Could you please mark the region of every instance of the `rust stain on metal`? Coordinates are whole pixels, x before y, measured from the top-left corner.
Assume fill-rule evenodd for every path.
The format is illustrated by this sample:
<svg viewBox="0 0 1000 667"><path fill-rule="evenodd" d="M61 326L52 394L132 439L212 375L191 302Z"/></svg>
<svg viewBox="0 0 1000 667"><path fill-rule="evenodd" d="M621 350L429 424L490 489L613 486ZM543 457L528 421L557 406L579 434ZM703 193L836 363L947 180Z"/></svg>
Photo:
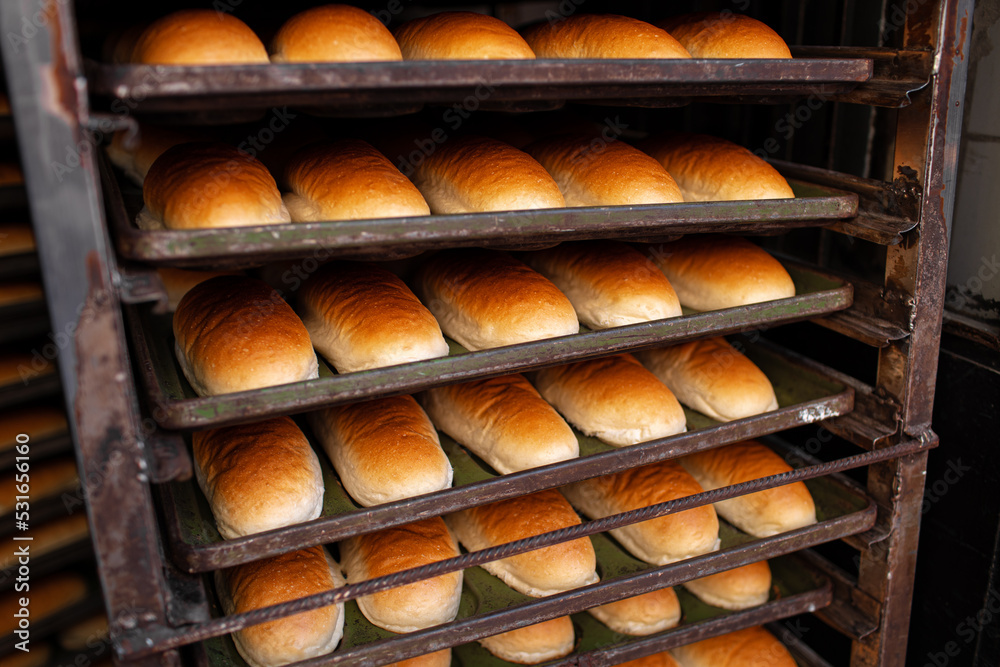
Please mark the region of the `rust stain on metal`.
<svg viewBox="0 0 1000 667"><path fill-rule="evenodd" d="M968 11L966 11L964 15L960 20L959 35L959 40L956 46L956 55L960 60L964 60L965 56L964 52L965 50L965 45L967 37L968 17Z"/></svg>

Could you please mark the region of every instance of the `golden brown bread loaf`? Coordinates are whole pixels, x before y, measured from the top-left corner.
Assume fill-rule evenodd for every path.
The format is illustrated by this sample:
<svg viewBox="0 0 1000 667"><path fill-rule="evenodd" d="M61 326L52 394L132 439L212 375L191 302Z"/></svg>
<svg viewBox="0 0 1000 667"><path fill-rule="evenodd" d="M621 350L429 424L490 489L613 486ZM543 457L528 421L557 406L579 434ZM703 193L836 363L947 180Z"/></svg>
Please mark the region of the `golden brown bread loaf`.
<svg viewBox="0 0 1000 667"><path fill-rule="evenodd" d="M677 463L671 460L586 480L563 487L562 491L574 506L593 519L639 509L703 492L698 482ZM611 530L611 534L632 554L650 564L663 565L717 550L720 546L718 521L714 508L706 505Z"/></svg>
<svg viewBox="0 0 1000 667"><path fill-rule="evenodd" d="M153 162L143 182L144 207L136 219L137 226L144 229L184 229L249 226L287 223L291 221L274 179L260 161L227 144L211 142L195 142L176 145L166 150Z"/></svg>
<svg viewBox="0 0 1000 667"><path fill-rule="evenodd" d="M795 296L795 285L785 268L764 250L742 237L714 235L689 235L675 241L649 250L651 257L666 275L675 290L682 305L700 311L716 310Z"/></svg>
<svg viewBox="0 0 1000 667"><path fill-rule="evenodd" d="M167 294L167 307L169 311L174 311L182 298L193 287L211 278L227 275L241 276L246 274L239 271L209 271L182 269L170 267L157 267L157 272L163 284Z"/></svg>
<svg viewBox="0 0 1000 667"><path fill-rule="evenodd" d="M374 15L360 8L339 4L329 4L305 10L288 19L278 31L271 43L271 60L276 63L295 62L354 62L399 61L403 58L399 47L389 30Z"/></svg>
<svg viewBox="0 0 1000 667"><path fill-rule="evenodd" d="M509 662L532 665L563 657L573 651L575 640L574 626L569 616L564 616L481 639L480 644L496 657Z"/></svg>
<svg viewBox="0 0 1000 667"><path fill-rule="evenodd" d="M78 573L60 572L31 580L30 585L30 620L32 624L40 624L42 620L81 601L87 596L88 590L86 581ZM24 592L10 590L0 595L0 636L11 635L18 626L18 619L13 615L21 609L20 599L26 597Z"/></svg>
<svg viewBox="0 0 1000 667"><path fill-rule="evenodd" d="M718 514L741 530L756 537L767 537L816 523L816 512L813 499L803 481L793 483L715 503ZM791 467L771 449L756 441L746 441L693 454L680 458L679 463L707 490L733 485L791 471Z"/></svg>
<svg viewBox="0 0 1000 667"><path fill-rule="evenodd" d="M434 315L444 333L472 351L579 333L579 324L573 305L550 281L507 253L484 249L458 249L443 251L431 257L420 267L414 280L415 292Z"/></svg>
<svg viewBox="0 0 1000 667"><path fill-rule="evenodd" d="M37 354L33 355L29 352L13 352L8 350L0 352L0 387L6 387L12 385L21 384L25 385L36 378L56 373L56 366L51 360L44 358Z"/></svg>
<svg viewBox="0 0 1000 667"><path fill-rule="evenodd" d="M208 500L222 538L230 539L312 520L320 516L323 506L324 484L319 461L308 440L296 424L288 417L279 417L259 422L196 432L192 436L195 473L199 486Z"/></svg>
<svg viewBox="0 0 1000 667"><path fill-rule="evenodd" d="M112 163L123 171L128 178L141 187L146 175L156 159L172 146L199 141L201 137L189 130L182 131L169 127L143 123L129 145L129 131L117 131L105 150Z"/></svg>
<svg viewBox="0 0 1000 667"><path fill-rule="evenodd" d="M701 12L672 17L656 24L680 42L694 58L751 59L761 58L774 59L788 59L792 57L788 46L777 33L761 21L729 11L716 12Z"/></svg>
<svg viewBox="0 0 1000 667"><path fill-rule="evenodd" d="M16 186L23 185L24 181L23 171L18 163L0 163L0 187Z"/></svg>
<svg viewBox="0 0 1000 667"><path fill-rule="evenodd" d="M437 432L426 414L411 396L396 396L342 406L336 406L309 414L310 425L333 464L347 492L361 505L367 507L449 488L452 483L452 467L440 444Z"/></svg>
<svg viewBox="0 0 1000 667"><path fill-rule="evenodd" d="M0 413L0 451L13 449L17 444L17 436L21 434L27 435L29 439L29 448L32 443L39 443L49 438L65 434L68 429L68 423L64 411L60 408L48 405L31 405L8 409Z"/></svg>
<svg viewBox="0 0 1000 667"><path fill-rule="evenodd" d="M687 202L794 198L794 194L787 182L770 164L747 149L721 138L701 134L670 133L642 142L639 148L660 162L675 180Z"/></svg>
<svg viewBox="0 0 1000 667"><path fill-rule="evenodd" d="M476 551L580 524L580 519L565 498L556 490L550 489L529 495L472 508L449 515L448 522L467 551ZM534 597L542 597L595 583L599 580L596 570L596 555L589 537L584 537L483 564L486 570L520 593Z"/></svg>
<svg viewBox="0 0 1000 667"><path fill-rule="evenodd" d="M228 13L204 9L192 9L174 12L152 23L138 37L133 48L131 61L138 64L183 66L192 65L265 64L270 61L265 47L255 33L239 19Z"/></svg>
<svg viewBox="0 0 1000 667"><path fill-rule="evenodd" d="M349 262L333 262L323 266L306 281L297 296L299 312L314 346L341 373L370 369L447 356L449 350L437 321L431 313L395 274L375 264Z"/></svg>
<svg viewBox="0 0 1000 667"><path fill-rule="evenodd" d="M27 222L5 222L0 224L0 257L17 255L36 251L36 245L32 225Z"/></svg>
<svg viewBox="0 0 1000 667"><path fill-rule="evenodd" d="M0 307L12 306L12 305L44 300L44 292L41 283L28 281L21 281L17 282L5 282L0 285Z"/></svg>
<svg viewBox="0 0 1000 667"><path fill-rule="evenodd" d="M27 535L33 538L30 544L30 557L37 558L85 540L90 535L86 512L80 511L76 513L38 524L32 523ZM15 539L15 534L0 541L0 570L6 570L18 564L17 550L26 543ZM78 545L78 548L86 550L92 548L88 540L86 545Z"/></svg>
<svg viewBox="0 0 1000 667"><path fill-rule="evenodd" d="M559 187L542 165L526 153L498 140L476 136L461 136L452 138L440 145L416 166L411 177L434 214L453 214L495 211L526 210L565 207L565 202Z"/></svg>
<svg viewBox="0 0 1000 667"><path fill-rule="evenodd" d="M203 282L191 289L179 303L173 318L176 355L186 378L199 395L217 395L318 378L318 362L304 324L278 293L262 281L236 276L221 276Z"/></svg>
<svg viewBox="0 0 1000 667"><path fill-rule="evenodd" d="M29 479L31 502L38 502L44 499L77 489L80 483L75 460L71 455L32 462L29 472ZM15 510L16 495L23 495L16 490L20 484L16 482L18 474L14 469L5 474L0 474L0 516Z"/></svg>
<svg viewBox="0 0 1000 667"><path fill-rule="evenodd" d="M661 652L619 664L619 667L681 667L668 652Z"/></svg>
<svg viewBox="0 0 1000 667"><path fill-rule="evenodd" d="M492 60L535 59L535 54L521 36L501 20L484 14L460 11L448 11L409 21L400 26L394 33L405 60Z"/></svg>
<svg viewBox="0 0 1000 667"><path fill-rule="evenodd" d="M679 623L681 616L681 608L676 594L672 588L666 587L640 595L588 609L589 613L615 632L636 636L646 636L674 627Z"/></svg>
<svg viewBox="0 0 1000 667"><path fill-rule="evenodd" d="M340 543L341 556L348 582L352 584L458 556L459 550L450 532L439 516L417 522L347 539ZM456 617L461 595L463 578L460 570L360 598L358 604L365 617L374 624L392 632L410 632L452 621Z"/></svg>
<svg viewBox="0 0 1000 667"><path fill-rule="evenodd" d="M109 629L108 620L105 612L101 611L71 626L60 631L58 637L58 643L64 649L72 651L83 651L94 648L95 642L102 642L107 644L109 640Z"/></svg>
<svg viewBox="0 0 1000 667"><path fill-rule="evenodd" d="M555 22L548 21L535 24L523 31L524 37L538 58L555 59L600 58L627 59L670 59L691 57L685 48L664 30L640 20L618 15L576 14Z"/></svg>
<svg viewBox="0 0 1000 667"><path fill-rule="evenodd" d="M571 134L545 138L529 144L524 150L546 169L558 185L567 206L603 206L675 203L684 201L680 189L662 165L650 156L623 142L582 134Z"/></svg>
<svg viewBox="0 0 1000 667"><path fill-rule="evenodd" d="M533 374L532 380L541 395L580 431L613 446L626 446L687 431L684 411L668 387L642 366L632 355L622 354L543 369Z"/></svg>
<svg viewBox="0 0 1000 667"><path fill-rule="evenodd" d="M602 329L679 316L683 313L677 296L665 275L652 261L630 246L617 241L595 241L565 242L553 248L523 254L522 259L529 266L553 282L572 304L580 321L590 329Z"/></svg>
<svg viewBox="0 0 1000 667"><path fill-rule="evenodd" d="M364 141L353 138L308 145L293 154L286 168L285 179L292 192L283 197L293 222L305 222L405 217L428 215L431 211L417 188L381 153ZM381 27L381 23L367 12L356 10L369 17Z"/></svg>
<svg viewBox="0 0 1000 667"><path fill-rule="evenodd" d="M767 561L759 561L747 565L720 572L683 583L685 588L704 602L716 607L732 610L741 610L767 603L771 589L772 575Z"/></svg>
<svg viewBox="0 0 1000 667"><path fill-rule="evenodd" d="M451 648L447 648L439 651L391 663L383 667L450 667L452 660L452 655Z"/></svg>
<svg viewBox="0 0 1000 667"><path fill-rule="evenodd" d="M783 644L762 627L752 627L673 649L670 651L681 667L755 667L760 664L770 667L796 667L797 664Z"/></svg>
<svg viewBox="0 0 1000 667"><path fill-rule="evenodd" d="M718 421L726 422L778 409L778 403L771 383L766 376L755 364L734 348L722 336L665 347L639 351L636 355L640 362L667 386L682 403Z"/></svg>
<svg viewBox="0 0 1000 667"><path fill-rule="evenodd" d="M524 376L516 374L435 388L423 393L419 398L435 425L483 460L501 474L505 474L574 458L579 455L579 442L572 430L553 408L540 395Z"/></svg>
<svg viewBox="0 0 1000 667"><path fill-rule="evenodd" d="M304 549L218 571L215 576L216 586L223 609L227 615L242 613L328 591L343 586L345 582L339 567L321 545ZM344 611L342 602L249 627L233 633L232 637L239 652L251 667L274 667L327 654L334 650L342 637L344 626Z"/></svg>

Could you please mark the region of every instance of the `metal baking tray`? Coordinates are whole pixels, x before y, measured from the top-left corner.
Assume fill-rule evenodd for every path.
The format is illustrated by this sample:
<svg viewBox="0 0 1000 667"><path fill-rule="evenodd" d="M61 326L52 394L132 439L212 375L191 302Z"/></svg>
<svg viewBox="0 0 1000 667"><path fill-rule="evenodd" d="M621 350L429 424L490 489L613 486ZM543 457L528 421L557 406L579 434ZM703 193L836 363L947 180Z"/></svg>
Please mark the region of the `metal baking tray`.
<svg viewBox="0 0 1000 667"><path fill-rule="evenodd" d="M779 612L769 616L767 606L734 613L715 611L715 615L746 618L747 624L756 624L782 616L807 612L829 603L832 594L827 584L796 578L793 584L788 573L799 568L783 568L777 558L809 546L866 530L875 523L875 504L833 475L806 481L817 505L818 524L765 539L751 538L720 520L721 550L664 566L651 566L632 557L607 534L592 535L602 582L540 599L519 595L477 566L466 570L463 602L455 622L404 635L396 635L373 627L358 614L354 601L345 604L350 613L344 641L334 654L300 664L316 665L327 664L376 665L464 643L507 630L582 611L587 608L762 559L777 561L776 574L789 587L787 600L780 584L769 605L777 605ZM686 635L696 610L689 600L682 626L651 638L635 638L618 635L616 643L639 643L636 655L646 654L700 638L700 634ZM228 643L228 637L205 643L218 646ZM581 643L577 650L596 648L596 637L593 646ZM595 628L601 624L584 621L586 628ZM729 631L728 626L714 626L717 632ZM803 600L794 595L812 590ZM606 629L600 634L607 637L613 634ZM702 614L709 608L703 604Z"/></svg>
<svg viewBox="0 0 1000 667"><path fill-rule="evenodd" d="M382 260L412 257L424 251L449 247L508 247L513 245L550 246L562 241L589 238L615 238L623 240L646 240L691 233L773 233L795 228L821 226L857 216L858 195L797 180L789 180L797 198L791 199L606 207L590 207L410 217L402 218L269 225L218 229L182 230L140 230L133 222L143 204L141 189L125 179L116 177L117 172L102 159L102 179L105 185L107 213L119 253L127 258L153 264L192 268L247 268L268 262L300 258L318 262L336 258Z"/></svg>
<svg viewBox="0 0 1000 667"><path fill-rule="evenodd" d="M286 105L336 109L338 115L385 115L385 108L459 102L472 95L480 107L513 102L559 100L635 101L648 106L676 105L690 98L711 98L765 95L770 99L820 93L828 95L849 91L873 76L872 58L854 58L852 50L844 49L845 57L799 58L790 60L632 59L525 60L517 61L436 61L380 63L342 63L205 66L116 65L85 61L88 88L98 107L120 99L138 114L202 112L200 118L212 122L206 111L257 110Z"/></svg>
<svg viewBox="0 0 1000 667"><path fill-rule="evenodd" d="M793 556L782 556L769 561L772 572L772 593L769 601L755 608L734 612L716 608L702 602L679 586L675 589L681 604L682 618L678 627L643 637L623 635L612 631L585 611L571 615L576 638L574 652L566 658L543 663L547 665L612 665L622 661L617 657L626 651L630 659L740 628L758 625L825 607L832 599L832 590L829 580L803 560ZM477 613L486 613L532 600L510 589L499 580L477 567L466 571L458 619L468 618ZM345 634L337 652L359 652L365 645L381 640L391 640L398 635L373 626L360 612L355 601L346 603ZM602 535L595 537L594 542L603 576L613 577L650 569L620 549L612 540ZM245 667L246 663L236 650L230 635L203 642L195 650L195 664L201 667ZM495 657L475 642L453 648L452 665L458 667L504 667L514 664ZM352 665L380 664L365 660L362 653ZM326 660L315 660L305 664L324 664Z"/></svg>
<svg viewBox="0 0 1000 667"><path fill-rule="evenodd" d="M369 508L358 507L342 487L321 446L313 443L323 470L326 493L322 517L313 521L227 541L219 535L208 503L193 480L167 483L159 487L169 548L179 568L193 573L218 569L315 544L333 542L350 535L401 524L552 487L754 437L844 414L853 408L853 391L812 368L807 368L769 346L759 345L749 348L746 353L772 380L780 406L777 411L722 424L690 409L685 410L689 432L625 448L614 448L577 432L580 445L580 458L501 476L442 433L439 437L455 471L452 489Z"/></svg>
<svg viewBox="0 0 1000 667"><path fill-rule="evenodd" d="M296 413L388 395L408 393L469 380L513 373L631 350L742 331L760 331L781 323L797 321L849 308L854 297L851 285L815 270L789 263L785 264L796 285L796 297L597 331L582 330L577 334L470 353L451 340L448 357L338 375L319 357L319 379L224 395L200 397L189 386L175 358L170 315L156 315L151 304L124 307L135 356L154 420L169 430L189 430L250 421L276 415Z"/></svg>

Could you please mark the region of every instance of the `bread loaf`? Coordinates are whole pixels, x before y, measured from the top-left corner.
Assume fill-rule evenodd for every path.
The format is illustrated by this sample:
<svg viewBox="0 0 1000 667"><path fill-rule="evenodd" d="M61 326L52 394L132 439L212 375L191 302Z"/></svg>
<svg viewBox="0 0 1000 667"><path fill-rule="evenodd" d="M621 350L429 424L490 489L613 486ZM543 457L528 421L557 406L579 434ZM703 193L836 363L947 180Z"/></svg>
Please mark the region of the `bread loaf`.
<svg viewBox="0 0 1000 667"><path fill-rule="evenodd" d="M263 44L253 31L239 19L229 13L204 9L193 9L174 12L152 23L139 36L132 50L132 62L138 64L184 66L195 65L263 64L269 63L268 54Z"/></svg>
<svg viewBox="0 0 1000 667"><path fill-rule="evenodd" d="M496 657L509 662L532 665L563 657L573 651L575 640L574 626L569 616L564 616L481 639L480 644Z"/></svg>
<svg viewBox="0 0 1000 667"><path fill-rule="evenodd" d="M793 483L714 503L719 515L741 530L756 537L768 537L816 523L816 512L814 502L804 482ZM733 485L791 471L791 467L771 449L756 441L746 441L693 454L680 458L679 463L707 490Z"/></svg>
<svg viewBox="0 0 1000 667"><path fill-rule="evenodd" d="M573 59L583 58L590 59L671 59L692 57L680 43L663 30L643 21L619 15L575 14L554 22L548 21L535 24L523 31L524 37L538 58Z"/></svg>
<svg viewBox="0 0 1000 667"><path fill-rule="evenodd" d="M176 355L186 378L200 396L224 394L318 378L318 362L306 329L299 318L274 290L262 281L236 276L221 276L201 283L190 290L179 303L173 318Z"/></svg>
<svg viewBox="0 0 1000 667"><path fill-rule="evenodd" d="M619 667L681 667L668 652L661 652L619 664Z"/></svg>
<svg viewBox="0 0 1000 667"><path fill-rule="evenodd" d="M196 142L176 145L166 150L152 163L143 182L144 207L135 221L141 229L184 229L251 226L287 223L291 220L273 178L261 162L227 144L207 142Z"/></svg>
<svg viewBox="0 0 1000 667"><path fill-rule="evenodd" d="M683 313L677 296L667 278L652 261L630 246L619 241L597 241L565 242L553 248L523 254L522 259L529 266L553 282L572 304L580 321L590 329L602 329L679 316Z"/></svg>
<svg viewBox="0 0 1000 667"><path fill-rule="evenodd" d="M471 351L492 348L578 333L579 323L572 304L550 281L520 261L503 252L483 249L445 250L433 256L421 266L414 280L415 291L437 319L443 332Z"/></svg>
<svg viewBox="0 0 1000 667"><path fill-rule="evenodd" d="M40 377L54 374L57 369L50 359L45 358L36 352L34 356L27 351L13 351L9 346L6 351L0 352L0 387L9 387L19 384L26 385L33 380Z"/></svg>
<svg viewBox="0 0 1000 667"><path fill-rule="evenodd" d="M32 626L41 625L43 620L84 600L88 593L87 582L78 574L65 571L43 577L33 577L30 583L30 595L12 589L0 594L0 636L13 636L13 632L18 628L19 620L13 615L21 609L20 599L26 597L30 599L29 613Z"/></svg>
<svg viewBox="0 0 1000 667"><path fill-rule="evenodd" d="M340 543L341 556L348 583L352 584L458 556L460 551L441 517L428 519L351 538ZM452 621L457 615L461 595L463 578L460 570L360 598L358 604L362 612L371 623L392 632L411 632Z"/></svg>
<svg viewBox="0 0 1000 667"><path fill-rule="evenodd" d="M677 462L670 460L586 480L562 488L563 492L574 506L593 519L638 509L700 493L704 489ZM650 564L663 565L717 550L720 546L718 520L714 509L710 505L695 508L611 530L611 534L633 555Z"/></svg>
<svg viewBox="0 0 1000 667"><path fill-rule="evenodd" d="M222 538L230 539L308 521L319 517L323 508L324 484L319 462L305 435L289 417L278 417L265 421L196 432L192 435L194 470L199 486L208 500Z"/></svg>
<svg viewBox="0 0 1000 667"><path fill-rule="evenodd" d="M341 373L370 369L447 356L448 346L433 315L398 277L386 269L373 264L350 262L333 262L322 267L306 281L297 296L299 312L314 346Z"/></svg>
<svg viewBox="0 0 1000 667"><path fill-rule="evenodd" d="M156 271L166 291L167 297L167 309L174 312L181 299L193 287L211 278L227 275L246 275L238 271L210 271L181 269L170 267L157 267Z"/></svg>
<svg viewBox="0 0 1000 667"><path fill-rule="evenodd" d="M470 552L477 551L580 524L580 519L566 500L557 490L550 489L529 495L472 508L449 515L448 521L462 545ZM596 556L589 537L584 537L483 564L486 570L520 593L534 597L542 597L595 583L599 580L596 570Z"/></svg>
<svg viewBox="0 0 1000 667"><path fill-rule="evenodd" d="M459 136L447 140L415 166L411 177L434 214L455 214L480 212L560 208L566 205L559 187L542 165L525 153L501 141L477 136Z"/></svg>
<svg viewBox="0 0 1000 667"><path fill-rule="evenodd" d="M683 198L679 188L670 175L657 160L622 141L583 134L571 134L545 138L529 144L524 150L541 164L557 183L567 206L602 206L660 204L682 202Z"/></svg>
<svg viewBox="0 0 1000 667"><path fill-rule="evenodd" d="M2 222L0 226L0 257L6 257L34 252L36 248L32 225L28 222Z"/></svg>
<svg viewBox="0 0 1000 667"><path fill-rule="evenodd" d="M278 31L271 43L271 60L276 63L299 62L352 62L401 61L402 57L399 47L389 30L372 14L360 8L339 4L329 4L305 10L288 19Z"/></svg>
<svg viewBox="0 0 1000 667"><path fill-rule="evenodd" d="M29 479L31 502L37 502L79 488L79 478L75 460L71 455L54 458L31 463L29 471ZM4 515L15 510L16 496L21 495L16 488L21 485L17 482L18 471L12 470L0 477L0 515Z"/></svg>
<svg viewBox="0 0 1000 667"><path fill-rule="evenodd" d="M7 282L0 285L0 307L4 307L38 301L43 301L45 297L42 286L39 282L25 281L19 281L17 282Z"/></svg>
<svg viewBox="0 0 1000 667"><path fill-rule="evenodd" d="M91 548L89 540L85 544L77 544L86 540L89 535L89 527L86 514L82 510L74 514L66 515L39 524L31 523L29 535L32 539L30 543L30 557L38 558L72 545L78 545L73 548L86 550ZM25 543L13 538L25 535L12 535L0 541L0 571L17 567L19 556L16 551Z"/></svg>
<svg viewBox="0 0 1000 667"><path fill-rule="evenodd" d="M682 403L718 421L726 422L778 409L778 404L772 384L759 368L721 337L718 337L636 352L638 360L667 386Z"/></svg>
<svg viewBox="0 0 1000 667"><path fill-rule="evenodd" d="M772 578L770 569L767 561L760 561L721 572L683 583L685 588L704 602L715 607L731 610L741 610L760 605L767 602L770 594Z"/></svg>
<svg viewBox="0 0 1000 667"><path fill-rule="evenodd" d="M383 667L450 667L452 662L452 651L450 647L439 651L391 663Z"/></svg>
<svg viewBox="0 0 1000 667"><path fill-rule="evenodd" d="M533 381L540 394L580 431L613 446L624 446L677 434L686 431L686 422L683 410L671 391L631 355L622 354L543 369L533 374Z"/></svg>
<svg viewBox="0 0 1000 667"><path fill-rule="evenodd" d="M760 664L770 667L796 667L797 664L783 644L762 627L752 627L673 649L671 653L682 667L755 667Z"/></svg>
<svg viewBox="0 0 1000 667"><path fill-rule="evenodd" d="M535 54L521 36L500 19L483 14L460 11L447 11L408 21L393 32L405 60L496 60L535 59Z"/></svg>
<svg viewBox="0 0 1000 667"><path fill-rule="evenodd" d="M345 585L339 566L321 545L215 572L216 586L224 612L228 615L242 613L329 591ZM245 628L232 634L238 651L251 667L274 667L327 654L334 650L342 637L344 628L344 610L342 602Z"/></svg>
<svg viewBox="0 0 1000 667"><path fill-rule="evenodd" d="M452 467L441 447L437 433L426 414L411 396L396 396L342 406L327 408L309 415L311 427L333 464L347 492L361 505L367 507L449 488L452 483Z"/></svg>
<svg viewBox="0 0 1000 667"><path fill-rule="evenodd" d="M675 180L687 202L794 198L794 194L787 182L770 164L747 149L724 139L700 134L675 133L662 135L642 143L639 148L660 162Z"/></svg>
<svg viewBox="0 0 1000 667"><path fill-rule="evenodd" d="M658 23L659 27L665 30L680 42L694 58L751 59L761 58L772 59L788 59L792 57L788 46L777 33L761 21L729 11L716 12L704 12L675 16Z"/></svg>
<svg viewBox="0 0 1000 667"><path fill-rule="evenodd" d="M60 631L58 637L58 643L64 649L72 651L85 651L94 647L95 642L109 643L109 626L107 617L104 610Z"/></svg>
<svg viewBox="0 0 1000 667"><path fill-rule="evenodd" d="M734 307L795 296L795 285L785 268L765 251L742 237L707 235L689 236L650 250L651 257L666 275L675 290L682 305L696 310L705 311Z"/></svg>
<svg viewBox="0 0 1000 667"><path fill-rule="evenodd" d="M137 185L142 186L146 175L157 158L170 148L176 145L198 141L199 137L190 131L179 131L173 128L143 123L135 135L130 137L130 131L120 131L115 133L106 148L107 154L112 163L124 172L127 177Z"/></svg>
<svg viewBox="0 0 1000 667"><path fill-rule="evenodd" d="M613 631L618 633L636 636L646 636L674 627L679 623L681 616L681 608L676 594L672 588L667 587L589 609L588 612Z"/></svg>
<svg viewBox="0 0 1000 667"><path fill-rule="evenodd" d="M286 181L291 190L283 198L293 222L304 222L406 217L428 215L431 211L419 191L387 158L366 142L354 138L308 145L298 150L292 155L286 168ZM363 10L355 9L381 26L380 22Z"/></svg>
<svg viewBox="0 0 1000 667"><path fill-rule="evenodd" d="M19 406L15 408L6 410L0 413L0 451L13 450L17 444L17 436L22 434L28 436L30 443L40 443L47 439L68 433L68 424L64 411L60 408L50 405L39 405Z"/></svg>
<svg viewBox="0 0 1000 667"><path fill-rule="evenodd" d="M473 452L501 474L505 474L575 458L579 455L579 442L571 428L522 375L509 375L436 388L425 392L419 397L431 419L439 429Z"/></svg>

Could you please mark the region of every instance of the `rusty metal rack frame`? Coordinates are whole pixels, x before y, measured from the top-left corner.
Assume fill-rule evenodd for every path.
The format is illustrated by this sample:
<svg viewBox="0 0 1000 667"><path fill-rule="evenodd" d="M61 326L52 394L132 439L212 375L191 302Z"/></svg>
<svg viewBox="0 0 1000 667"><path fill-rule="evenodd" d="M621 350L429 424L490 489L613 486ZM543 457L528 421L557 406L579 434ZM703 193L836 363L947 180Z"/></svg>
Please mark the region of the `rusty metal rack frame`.
<svg viewBox="0 0 1000 667"><path fill-rule="evenodd" d="M138 300L141 277L118 265L106 221L94 131L102 126L93 111L115 99L143 100L149 112L210 121L208 111L255 111L278 102L359 114L359 107L384 102L383 114L395 114L425 103L450 102L486 81L496 89L499 108L553 108L568 99L600 104L663 106L710 98L720 102L770 103L822 91L841 101L896 109L892 161L876 181L803 171L803 180L858 194L858 216L833 223L832 230L883 245L886 269L882 283L863 287L858 305L827 318L831 329L876 347L879 359L875 386L854 391L860 411L830 420L831 429L866 449L867 493L878 509L873 527L846 540L861 553L857 579L835 578L834 602L854 615L828 613L824 619L852 640L851 667L901 666L907 628L927 452L937 441L930 424L941 323L950 213L954 197L955 151L964 93L966 48L971 30L971 0L888 1L883 9L889 45L873 49L814 49L792 64L761 61L736 74L731 64L707 61L668 65L653 63L574 63L575 70L548 82L531 79L559 64L456 64L437 85L427 77L449 69L407 65L377 69L408 80L380 86L374 68L246 68L244 77L222 70L111 68L83 62L71 0L13 0L0 3L0 29L16 37L30 24L30 37L3 40L3 58L38 244L52 330L73 334L61 355L60 371L86 495L101 586L112 622L111 637L120 660L129 665L179 665L183 655L175 647L193 641L174 622L187 603L166 559L150 479L164 481L190 470L182 464L160 466L172 444L139 411L121 304ZM544 599L531 604L520 619L503 624L484 619L479 631L485 635L586 607L586 603ZM642 579L614 587L616 597L645 592L652 584ZM819 74L840 57L854 75ZM791 68L800 68L798 80L779 80ZM226 631L248 620L228 617ZM21 201L25 190L0 193ZM718 495L680 501L708 503ZM333 82L334 71L355 77ZM587 529L606 529L606 525L591 521ZM214 622L201 618L190 625L197 627Z"/></svg>

